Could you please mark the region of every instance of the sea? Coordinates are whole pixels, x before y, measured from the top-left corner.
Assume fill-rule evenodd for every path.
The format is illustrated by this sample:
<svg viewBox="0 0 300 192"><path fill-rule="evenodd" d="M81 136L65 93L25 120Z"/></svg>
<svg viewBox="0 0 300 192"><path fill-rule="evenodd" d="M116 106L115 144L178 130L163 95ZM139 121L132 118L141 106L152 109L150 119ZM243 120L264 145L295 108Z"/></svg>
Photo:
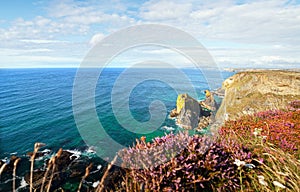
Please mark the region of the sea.
<svg viewBox="0 0 300 192"><path fill-rule="evenodd" d="M99 122L109 137L122 146L131 146L138 137L145 136L149 142L153 137L162 136L171 131L175 132L181 128L176 125L175 120L169 117L169 112L176 107L177 94L188 92L191 86L195 92L191 93L197 100L205 99L204 90L208 89L213 90L221 86L223 80L233 75L233 72L217 70L181 69L148 69L138 68L129 70L124 68L87 69L83 71L76 68L56 69L52 68L48 69L41 68L37 69L0 69L0 157L3 161L12 155L23 156L33 150L34 143L41 142L47 145L42 149L56 151L61 148L87 155L96 148L102 148L100 143L96 146L92 146L83 139L81 131L76 120L78 112L74 113L75 108L79 109L79 113L83 113L80 120L91 122L87 107L92 105L74 106L86 102L93 103ZM163 120L150 131L143 131L143 127L139 127L137 131L125 129L123 124L115 117L116 111L120 113L124 112L125 122L134 122L147 123L154 115L149 111L154 101L159 101L164 107L165 113L161 116ZM216 79L215 83L208 82L206 77L211 77L218 73L222 79ZM78 77L81 72L81 87L77 85ZM97 77L97 82L92 81L93 77ZM128 101L128 105L124 105L124 101ZM126 106L130 111L123 110ZM108 147L103 143L104 150ZM92 88L92 92L85 88ZM76 91L80 93L76 95Z"/></svg>

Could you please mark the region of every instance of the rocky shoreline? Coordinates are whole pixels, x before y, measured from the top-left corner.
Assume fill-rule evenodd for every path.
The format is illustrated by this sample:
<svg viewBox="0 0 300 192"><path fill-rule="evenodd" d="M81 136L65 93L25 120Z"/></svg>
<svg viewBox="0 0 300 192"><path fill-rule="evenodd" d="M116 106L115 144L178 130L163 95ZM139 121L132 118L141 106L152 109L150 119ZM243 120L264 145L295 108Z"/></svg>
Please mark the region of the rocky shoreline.
<svg viewBox="0 0 300 192"><path fill-rule="evenodd" d="M35 162L33 174L33 189L39 191L40 191L44 177L45 179L44 187L46 187L49 181L51 175L53 175L50 191L56 191L63 186L70 191L77 189L79 183L86 172L86 168L89 167L89 175L86 179L84 185L84 191L88 189L93 189L97 183L101 178L104 163L96 161L94 158L82 155L79 151L63 150L61 149L58 156L51 151L47 149L48 150L37 151L34 158ZM1 175L1 180L0 191L6 191L11 190L11 185L6 185L13 180L13 172L16 167L18 167L17 172L18 177L14 179L16 179L18 184L23 182L23 186L17 185L18 191L27 191L30 183L30 172L28 168L26 171L19 172L25 167L30 167L30 160L34 152L28 152L26 156L17 157L15 154L8 158L4 161L0 161ZM46 173L48 166L52 163L49 161L54 160L49 156L55 157L55 167L48 170L48 173Z"/></svg>

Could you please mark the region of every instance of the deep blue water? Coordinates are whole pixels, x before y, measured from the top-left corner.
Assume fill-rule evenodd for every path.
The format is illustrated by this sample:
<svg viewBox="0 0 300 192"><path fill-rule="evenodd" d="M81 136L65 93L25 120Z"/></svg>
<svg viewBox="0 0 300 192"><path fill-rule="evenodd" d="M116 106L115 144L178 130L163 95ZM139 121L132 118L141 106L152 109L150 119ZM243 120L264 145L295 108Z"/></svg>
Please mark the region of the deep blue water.
<svg viewBox="0 0 300 192"><path fill-rule="evenodd" d="M0 69L0 159L15 152L20 155L32 150L33 146L35 142L42 142L47 144L47 148L54 150L59 148L84 150L87 146L82 139L75 123L72 105L73 103L73 84L77 69ZM126 78L126 82L117 87L115 94L122 95L125 88L147 74L155 74L155 78L147 80L137 85L131 92L129 99L129 104L132 117L139 122L147 122L151 117L149 110L149 106L152 101L157 100L163 102L168 112L174 108L176 102L177 94L185 91L186 86L186 82L181 81L180 77L173 73L168 69L137 69L131 71ZM95 100L96 110L99 120L110 137L122 145L126 146L132 144L136 137L140 137L142 134L133 133L123 128L116 119L112 110L111 93L116 81L124 69L115 69L111 68L103 70L97 84L95 91ZM197 93L197 99L203 99L204 96L203 91L209 87L202 73L199 70L188 69L182 70L190 79ZM166 114L164 121L160 127L155 131L146 135L148 140L159 135L163 135L165 131L159 128L165 126L177 128L173 119L169 119ZM222 81L233 74L232 72L222 72L223 79L216 82L213 88L220 86ZM157 78L157 76L164 77L177 86L175 88ZM88 80L90 75L94 73L94 69L86 69L86 84L90 83ZM215 71L204 71L203 74L218 73ZM88 101L91 97L87 96L81 102ZM86 122L89 122L89 116L86 114ZM124 107L120 101L120 109ZM130 117L126 122L131 122ZM84 113L84 107L81 112ZM118 105L118 101L114 101Z"/></svg>

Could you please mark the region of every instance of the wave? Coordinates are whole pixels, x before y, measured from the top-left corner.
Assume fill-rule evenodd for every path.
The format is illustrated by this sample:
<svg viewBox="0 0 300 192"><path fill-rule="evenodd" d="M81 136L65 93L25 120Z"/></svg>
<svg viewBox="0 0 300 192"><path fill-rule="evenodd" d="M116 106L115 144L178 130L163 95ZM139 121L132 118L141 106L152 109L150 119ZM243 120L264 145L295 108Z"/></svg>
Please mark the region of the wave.
<svg viewBox="0 0 300 192"><path fill-rule="evenodd" d="M169 132L173 131L176 129L174 127L166 126L162 126L161 129L162 130Z"/></svg>
<svg viewBox="0 0 300 192"><path fill-rule="evenodd" d="M20 182L20 186L16 189L17 192L22 189L26 187L27 186L28 186L27 182L26 182L24 177L22 177Z"/></svg>

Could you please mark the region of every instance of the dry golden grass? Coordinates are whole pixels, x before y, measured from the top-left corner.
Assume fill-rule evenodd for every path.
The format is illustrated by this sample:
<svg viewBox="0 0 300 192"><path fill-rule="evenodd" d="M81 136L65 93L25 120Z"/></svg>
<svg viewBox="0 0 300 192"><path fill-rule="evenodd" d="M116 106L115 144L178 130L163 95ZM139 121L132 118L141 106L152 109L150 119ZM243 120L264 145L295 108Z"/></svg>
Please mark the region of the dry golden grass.
<svg viewBox="0 0 300 192"><path fill-rule="evenodd" d="M35 143L34 148L33 154L32 155L30 159L31 163L30 172L30 192L32 192L33 188L33 175L34 165L35 157L40 147L41 148L42 146L46 146L45 145L44 143Z"/></svg>
<svg viewBox="0 0 300 192"><path fill-rule="evenodd" d="M13 177L13 185L12 189L13 187L13 192L17 191L16 190L16 185L15 181L16 177L16 171L18 162L22 159L18 158L14 161Z"/></svg>
<svg viewBox="0 0 300 192"><path fill-rule="evenodd" d="M239 141L248 147L259 156L253 159L260 165L258 169L248 175L252 179L246 183L246 185L250 191L264 191L268 192L279 191L283 191L300 192L300 161L290 154L278 148L275 148L272 143L264 142L255 138L251 139L245 139L242 135L238 135L237 133L232 130L230 134L227 135L227 137ZM278 182L283 185L281 187L277 186ZM222 139L226 139L223 136Z"/></svg>

